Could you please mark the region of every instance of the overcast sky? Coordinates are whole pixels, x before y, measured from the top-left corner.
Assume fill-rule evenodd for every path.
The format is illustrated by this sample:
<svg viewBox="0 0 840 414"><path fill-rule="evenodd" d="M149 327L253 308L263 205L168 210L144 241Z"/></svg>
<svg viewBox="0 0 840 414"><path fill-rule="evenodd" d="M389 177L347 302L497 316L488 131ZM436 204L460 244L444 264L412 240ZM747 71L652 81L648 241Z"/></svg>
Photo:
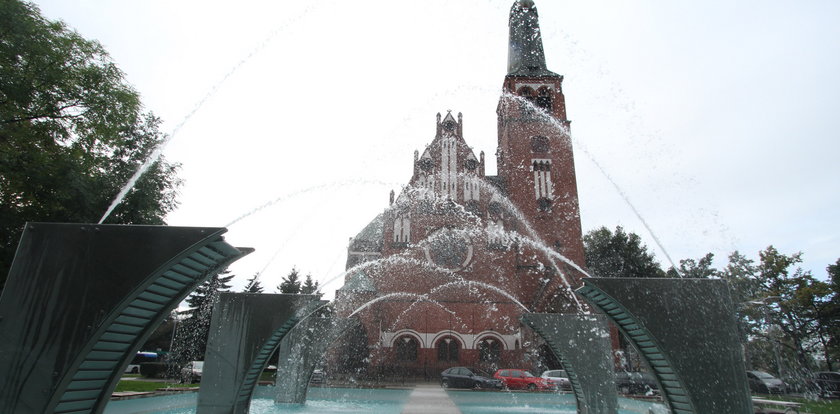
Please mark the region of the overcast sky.
<svg viewBox="0 0 840 414"><path fill-rule="evenodd" d="M323 283L328 299L340 285L348 239L387 207L389 190L399 191L411 176L413 153L433 140L436 112L463 112L466 143L487 154L489 175L495 174L496 107L507 63L508 13L513 0L406 1L362 2L318 0L304 1L38 0L46 17L62 20L88 38L99 40L141 95L145 106L163 119L165 132L175 133L164 157L183 164L181 206L167 218L170 225L227 226L229 243L258 249L232 266L238 289L257 271L270 293L293 265ZM621 226L640 235L666 269L671 263L620 193L633 203L674 262L713 252L720 267L736 249L757 261L757 252L771 244L784 253L804 252L804 268L825 279L825 267L840 258L840 141L836 122L840 117L840 1L577 1L537 0L548 68L565 76L564 89L573 136L583 229ZM272 201L276 202L243 219L236 219Z"/></svg>

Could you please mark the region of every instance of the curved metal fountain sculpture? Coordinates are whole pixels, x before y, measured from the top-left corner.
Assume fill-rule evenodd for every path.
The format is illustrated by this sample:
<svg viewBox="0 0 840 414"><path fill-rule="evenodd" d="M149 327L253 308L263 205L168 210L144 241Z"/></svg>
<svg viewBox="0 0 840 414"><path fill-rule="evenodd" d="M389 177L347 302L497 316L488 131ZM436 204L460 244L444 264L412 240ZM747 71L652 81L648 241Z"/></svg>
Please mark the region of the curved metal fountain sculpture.
<svg viewBox="0 0 840 414"><path fill-rule="evenodd" d="M226 228L29 223L25 228L0 302L0 412L63 413L98 413L103 410L124 369L147 338L177 304L198 285L252 250L232 247L221 237Z"/></svg>
<svg viewBox="0 0 840 414"><path fill-rule="evenodd" d="M280 358L278 365L276 384L277 393L274 401L279 404L301 404L305 403L309 385L316 365L326 352L327 347L331 344L345 331L360 322L355 318L340 318L327 314L316 314L304 319L282 340L279 348Z"/></svg>
<svg viewBox="0 0 840 414"><path fill-rule="evenodd" d="M614 371L609 338L610 336L606 318L602 315L587 315L535 313L521 315L521 320L541 336L562 363L568 375L577 403L577 412L581 414L617 414L618 407Z"/></svg>
<svg viewBox="0 0 840 414"><path fill-rule="evenodd" d="M319 300L321 295L222 293L213 311L202 376L202 385L199 392L197 414L214 413L248 413L252 394L261 374L271 356L280 346L281 341L302 318L328 302Z"/></svg>
<svg viewBox="0 0 840 414"><path fill-rule="evenodd" d="M675 414L733 413L752 414L753 409L746 378L743 352L738 338L734 309L726 281L713 279L639 278L584 278L584 286L576 291L611 319L642 355L656 378L664 399Z"/></svg>

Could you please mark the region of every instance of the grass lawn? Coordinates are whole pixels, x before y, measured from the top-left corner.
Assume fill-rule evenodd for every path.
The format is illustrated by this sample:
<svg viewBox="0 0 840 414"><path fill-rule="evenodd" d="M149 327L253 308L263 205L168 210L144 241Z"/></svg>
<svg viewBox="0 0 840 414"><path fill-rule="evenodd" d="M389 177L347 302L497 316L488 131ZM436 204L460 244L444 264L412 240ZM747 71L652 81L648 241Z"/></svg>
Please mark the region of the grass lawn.
<svg viewBox="0 0 840 414"><path fill-rule="evenodd" d="M145 381L137 379L139 380L121 380L118 384L114 391L117 392L131 391L136 392L145 392L154 391L160 388L170 387L173 388L196 387L200 386L200 383L186 384L167 382L168 383L160 382ZM271 371L269 372L262 372L259 381L274 381L275 371ZM125 374L122 378L139 378L140 374Z"/></svg>
<svg viewBox="0 0 840 414"><path fill-rule="evenodd" d="M793 399L793 400L804 403L802 411L804 412L816 414L840 414L840 400L831 400L809 401L802 399Z"/></svg>
<svg viewBox="0 0 840 414"><path fill-rule="evenodd" d="M761 395L760 398L778 400L800 402L804 404L801 411L804 412L814 414L840 414L840 400L825 400L813 401L801 398L797 398L785 396L770 395Z"/></svg>
<svg viewBox="0 0 840 414"><path fill-rule="evenodd" d="M156 382L137 380L128 380L130 381L121 380L118 384L114 391L117 392L131 391L138 392L145 392L154 391L160 388L170 387L175 388L195 387L199 384L188 384L170 383Z"/></svg>

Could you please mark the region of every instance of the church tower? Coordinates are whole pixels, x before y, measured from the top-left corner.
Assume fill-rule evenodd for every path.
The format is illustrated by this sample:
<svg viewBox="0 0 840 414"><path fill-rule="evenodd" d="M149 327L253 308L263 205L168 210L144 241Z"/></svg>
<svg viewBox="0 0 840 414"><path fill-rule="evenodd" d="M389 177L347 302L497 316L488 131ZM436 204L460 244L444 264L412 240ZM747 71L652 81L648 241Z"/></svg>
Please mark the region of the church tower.
<svg viewBox="0 0 840 414"><path fill-rule="evenodd" d="M544 243L581 267L585 266L573 151L562 86L563 76L547 70L536 8L532 0L519 0L512 5L509 21L509 43L508 70L504 80L503 93L498 106L498 174L508 196L521 210ZM577 284L580 274L572 269L567 269L566 274Z"/></svg>

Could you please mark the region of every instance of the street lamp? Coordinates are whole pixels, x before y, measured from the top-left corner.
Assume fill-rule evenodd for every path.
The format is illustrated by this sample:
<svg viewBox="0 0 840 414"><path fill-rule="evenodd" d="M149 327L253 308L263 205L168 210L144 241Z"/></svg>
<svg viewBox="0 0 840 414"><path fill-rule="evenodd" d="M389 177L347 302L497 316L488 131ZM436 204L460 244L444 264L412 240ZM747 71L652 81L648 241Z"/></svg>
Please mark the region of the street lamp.
<svg viewBox="0 0 840 414"><path fill-rule="evenodd" d="M744 304L763 306L764 312L763 312L765 323L768 327L768 332L771 323L770 316L770 303L777 302L783 299L779 296L768 296L761 299L745 302ZM784 373L780 353L779 340L773 341L776 360L777 363L778 375L780 379L784 377Z"/></svg>

